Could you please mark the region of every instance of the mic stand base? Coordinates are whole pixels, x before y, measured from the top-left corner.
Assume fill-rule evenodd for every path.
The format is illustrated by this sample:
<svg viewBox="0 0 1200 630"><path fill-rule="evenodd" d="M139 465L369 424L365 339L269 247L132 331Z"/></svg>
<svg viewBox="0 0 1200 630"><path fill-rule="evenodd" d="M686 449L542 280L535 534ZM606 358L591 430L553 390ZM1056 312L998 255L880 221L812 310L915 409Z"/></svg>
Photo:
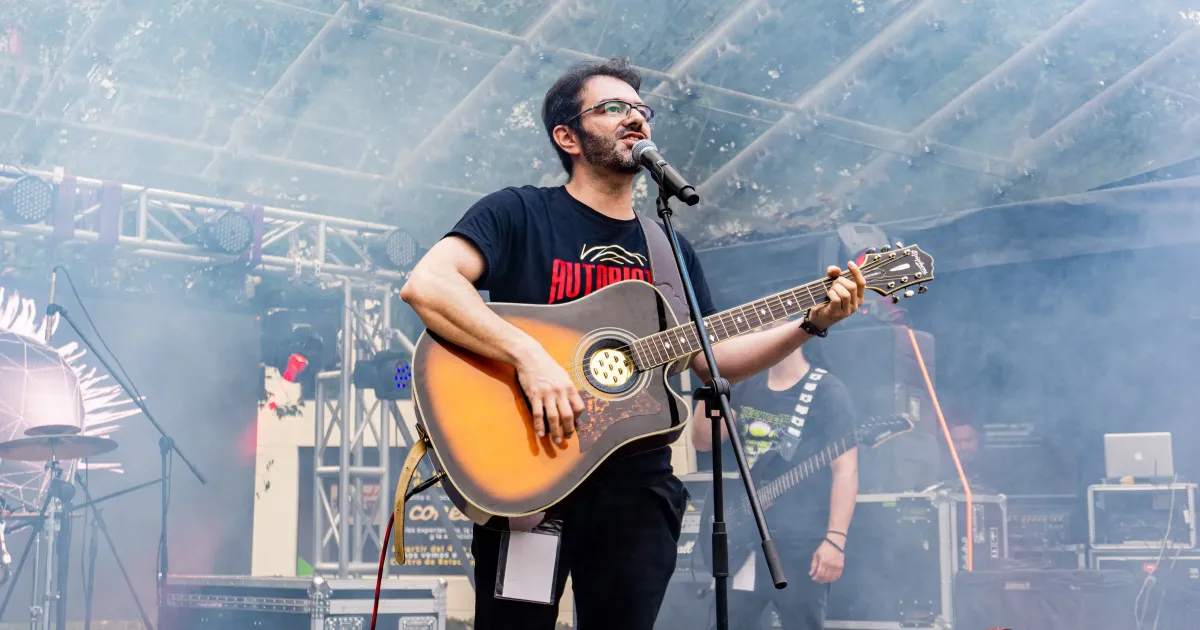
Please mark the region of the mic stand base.
<svg viewBox="0 0 1200 630"><path fill-rule="evenodd" d="M728 630L728 583L729 567L727 534L725 530L721 462L720 418L723 418L729 440L739 467L753 516L762 539L762 547L768 569L775 587L779 589L786 587L787 583L756 492L739 436L732 422L733 416L729 400L730 388L728 381L722 378L712 350L707 330L671 219L672 215L666 190L660 185L656 205L657 213L662 220L679 272L693 324L697 327L697 336L711 376L710 380L697 392L697 396L706 398L706 409L720 417L713 417L713 497L714 501L713 546L713 574L716 585L716 613L718 630Z"/></svg>
<svg viewBox="0 0 1200 630"><path fill-rule="evenodd" d="M97 556L95 533L96 528L102 534L120 572L132 596L143 623L147 630L151 630L162 625L155 625L151 623L109 532L100 510L92 507L92 522L93 534L89 556L89 574L94 577L96 554ZM94 583L85 586L85 630L89 629L91 618L91 605ZM92 500L89 489L80 476L76 474L76 481L82 489L88 504L98 503Z"/></svg>

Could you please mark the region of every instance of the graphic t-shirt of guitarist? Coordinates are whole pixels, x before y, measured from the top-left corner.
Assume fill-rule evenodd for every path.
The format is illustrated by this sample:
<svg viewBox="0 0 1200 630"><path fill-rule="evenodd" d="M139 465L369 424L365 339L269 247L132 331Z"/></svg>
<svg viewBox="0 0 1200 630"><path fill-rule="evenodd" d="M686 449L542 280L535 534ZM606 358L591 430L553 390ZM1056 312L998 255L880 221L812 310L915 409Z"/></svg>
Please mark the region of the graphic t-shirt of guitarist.
<svg viewBox="0 0 1200 630"><path fill-rule="evenodd" d="M779 449L785 430L794 426L793 417L799 415L803 418L798 444L789 462L778 456L766 465L759 465L752 472L756 483L760 484L784 474L810 456L819 452L831 442L849 434L855 427L853 402L846 386L830 372L824 372L812 392L806 392L805 385L815 382L807 374L788 390L778 391L768 388L768 372L763 372L734 386L731 396L747 461L754 466L767 451ZM828 527L832 476L830 468L826 466L778 499L768 512L769 523L779 544L795 543L805 545L823 538ZM731 446L725 441L725 469L737 471ZM800 415L796 410L804 393L810 393L812 398Z"/></svg>
<svg viewBox="0 0 1200 630"><path fill-rule="evenodd" d="M571 196L564 187L544 187L524 186L506 188L483 197L470 208L448 234L465 238L476 246L486 260L486 268L476 284L476 289L488 291L491 302L558 305L584 297L612 283L625 280L652 280L647 244L637 219L618 220L601 214ZM701 312L706 317L716 312L702 268L690 243L680 233L679 242ZM620 460L619 468L633 475L651 473L671 473L670 450L666 447ZM669 258L656 264L674 264Z"/></svg>

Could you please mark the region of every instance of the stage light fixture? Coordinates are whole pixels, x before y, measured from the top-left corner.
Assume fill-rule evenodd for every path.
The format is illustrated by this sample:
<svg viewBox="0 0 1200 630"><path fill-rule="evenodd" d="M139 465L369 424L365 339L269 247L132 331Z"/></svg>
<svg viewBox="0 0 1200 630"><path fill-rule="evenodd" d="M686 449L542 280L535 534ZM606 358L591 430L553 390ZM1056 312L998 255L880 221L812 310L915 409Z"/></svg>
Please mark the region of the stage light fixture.
<svg viewBox="0 0 1200 630"><path fill-rule="evenodd" d="M262 324L262 358L265 365L276 369L285 381L302 385L302 395L311 395L315 390L317 372L334 368L337 364L336 349L330 345L337 335L336 321L326 315L280 308L265 315Z"/></svg>
<svg viewBox="0 0 1200 630"><path fill-rule="evenodd" d="M238 211L227 211L222 213L215 219L207 221L197 229L197 235L203 248L208 251L234 255L240 254L246 251L252 244L254 233L253 225L249 217Z"/></svg>
<svg viewBox="0 0 1200 630"><path fill-rule="evenodd" d="M398 271L408 271L413 268L423 252L418 241L408 232L400 229L396 229L374 239L367 248L372 259L378 264Z"/></svg>
<svg viewBox="0 0 1200 630"><path fill-rule="evenodd" d="M352 377L354 386L363 389L371 389L380 400L403 400L411 398L412 378L411 358L408 352L396 350L385 350L377 353L373 358L357 361Z"/></svg>
<svg viewBox="0 0 1200 630"><path fill-rule="evenodd" d="M18 224L33 224L45 222L50 215L54 204L54 189L51 184L40 178L31 175L27 175L18 179L4 190L0 195L0 210L6 220Z"/></svg>

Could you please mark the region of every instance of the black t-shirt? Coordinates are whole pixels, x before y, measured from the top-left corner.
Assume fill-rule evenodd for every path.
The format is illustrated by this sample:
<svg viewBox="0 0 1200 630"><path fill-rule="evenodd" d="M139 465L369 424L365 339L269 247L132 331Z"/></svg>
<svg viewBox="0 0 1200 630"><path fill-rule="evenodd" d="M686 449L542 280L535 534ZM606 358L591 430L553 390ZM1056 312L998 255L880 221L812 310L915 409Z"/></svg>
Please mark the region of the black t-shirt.
<svg viewBox="0 0 1200 630"><path fill-rule="evenodd" d="M797 426L794 417L802 419L798 444L790 461L779 458L753 471L756 484L767 482L798 466L806 458L822 450L832 441L850 433L855 427L853 402L846 386L833 374L813 369L788 390L776 391L768 388L768 372L762 372L736 385L731 393L741 440L748 463L753 466L763 452L778 449L784 432ZM768 522L776 540L802 543L823 538L828 528L832 474L830 467L826 466L784 494L768 512ZM736 466L729 443L725 442L726 461ZM811 379L814 374L820 376L819 380Z"/></svg>
<svg viewBox="0 0 1200 630"><path fill-rule="evenodd" d="M506 188L486 196L473 205L448 234L465 238L476 246L486 260L486 268L475 285L477 289L488 291L491 301L530 304L563 304L585 296L611 283L631 279L652 281L647 246L638 219L618 220L599 213L571 196L564 186L549 188L525 186ZM669 448L662 448L617 460L612 458L596 476L609 476L613 472L634 477L671 471ZM706 317L716 312L702 269L690 243L680 234L679 242L701 312ZM671 264L670 259L657 264Z"/></svg>

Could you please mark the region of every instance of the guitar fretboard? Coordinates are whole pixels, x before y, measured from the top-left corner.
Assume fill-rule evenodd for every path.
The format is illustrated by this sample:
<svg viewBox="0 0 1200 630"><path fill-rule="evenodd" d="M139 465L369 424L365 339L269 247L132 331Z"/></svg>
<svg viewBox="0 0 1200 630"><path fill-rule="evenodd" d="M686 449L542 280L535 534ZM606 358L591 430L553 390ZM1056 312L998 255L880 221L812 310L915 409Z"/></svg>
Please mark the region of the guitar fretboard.
<svg viewBox="0 0 1200 630"><path fill-rule="evenodd" d="M817 305L828 301L827 293L834 281L827 277L704 318L710 344L715 344L752 331L768 324L797 315ZM669 363L701 351L697 326L691 321L677 327L636 340L632 345L635 361L639 368L645 370Z"/></svg>
<svg viewBox="0 0 1200 630"><path fill-rule="evenodd" d="M829 465L840 456L857 444L857 440L848 436L830 443L819 452L807 458L798 465L785 474L760 487L757 492L760 503L768 505L801 482Z"/></svg>

